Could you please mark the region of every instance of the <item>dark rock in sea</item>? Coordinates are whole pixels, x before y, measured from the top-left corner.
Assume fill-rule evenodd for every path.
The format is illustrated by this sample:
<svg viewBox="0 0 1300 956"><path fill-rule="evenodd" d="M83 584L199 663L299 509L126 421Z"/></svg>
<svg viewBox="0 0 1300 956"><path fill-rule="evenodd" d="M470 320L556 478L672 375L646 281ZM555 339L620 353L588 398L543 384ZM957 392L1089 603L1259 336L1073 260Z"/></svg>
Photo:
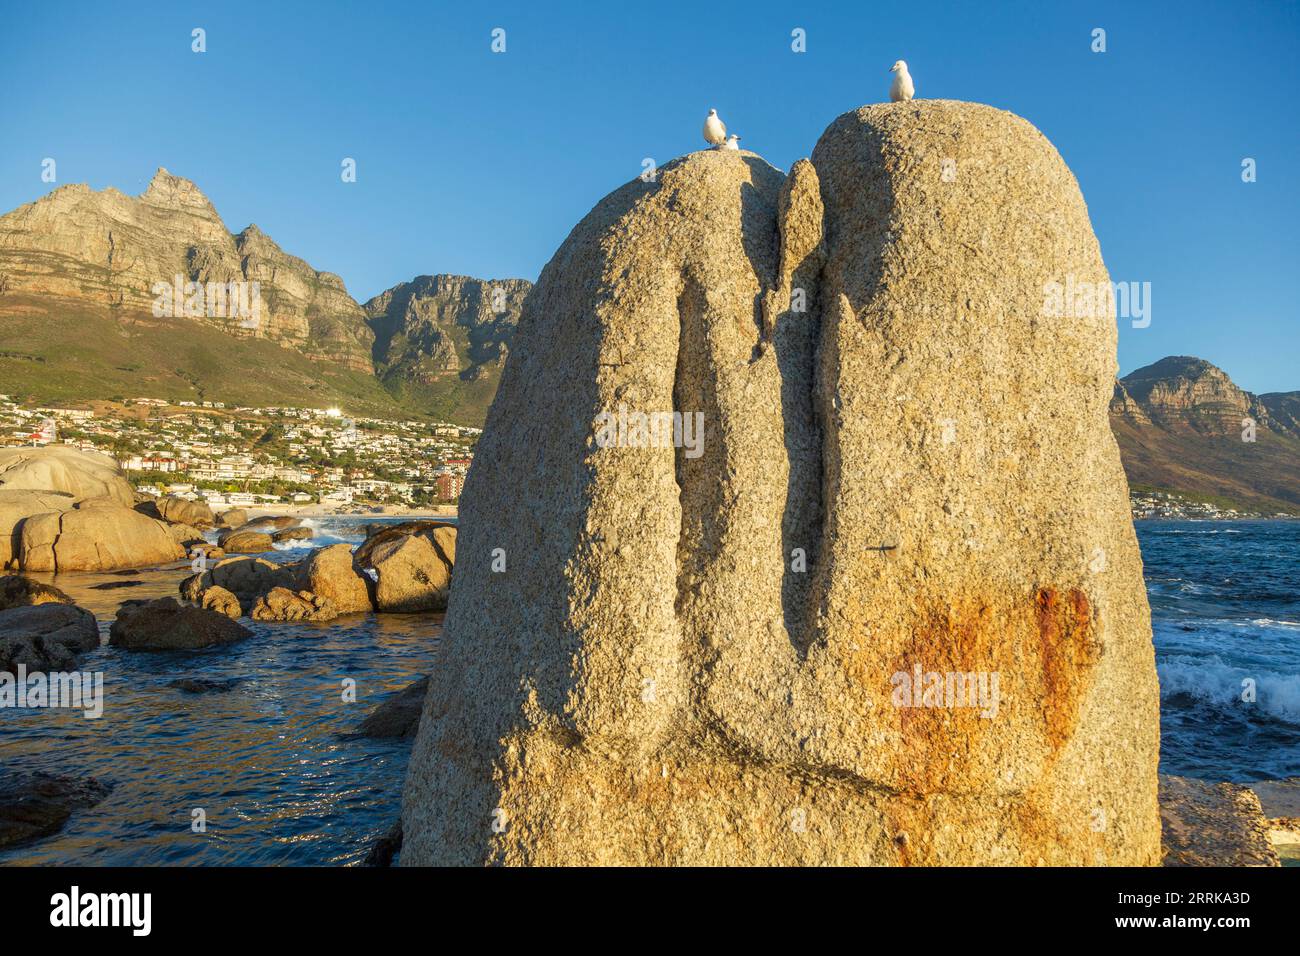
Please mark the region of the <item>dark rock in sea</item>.
<svg viewBox="0 0 1300 956"><path fill-rule="evenodd" d="M156 651L197 649L233 643L252 636L252 632L223 614L204 608L182 605L172 598L127 602L119 610L110 631L110 644L130 650Z"/></svg>
<svg viewBox="0 0 1300 956"><path fill-rule="evenodd" d="M63 671L73 668L80 653L97 648L100 642L98 629L94 617L89 611L69 604L50 603L28 606L20 606L0 611L0 671L13 673L20 663L31 672Z"/></svg>
<svg viewBox="0 0 1300 956"><path fill-rule="evenodd" d="M0 612L11 608L52 603L70 605L74 603L70 597L56 587L38 582L21 575L5 575L0 578Z"/></svg>
<svg viewBox="0 0 1300 956"><path fill-rule="evenodd" d="M377 840L363 861L363 866L386 867L392 866L396 856L400 851L402 843L402 824L400 816L386 833Z"/></svg>
<svg viewBox="0 0 1300 956"><path fill-rule="evenodd" d="M90 586L89 590L110 590L140 586L145 582L140 581L120 581L116 582L107 582Z"/></svg>
<svg viewBox="0 0 1300 956"><path fill-rule="evenodd" d="M93 778L78 778L41 772L0 770L0 848L26 843L58 832L75 811L94 806L106 797L111 787Z"/></svg>
<svg viewBox="0 0 1300 956"><path fill-rule="evenodd" d="M294 527L276 531L272 533L272 537L273 541L277 542L297 540L309 540L314 537L315 533L311 528L303 527Z"/></svg>
<svg viewBox="0 0 1300 956"><path fill-rule="evenodd" d="M397 738L410 739L414 737L418 728L428 685L428 677L423 677L380 704L367 716L357 728L356 735L377 738Z"/></svg>
<svg viewBox="0 0 1300 956"><path fill-rule="evenodd" d="M167 686L175 688L188 693L198 694L209 693L222 693L230 691L239 683L239 679L219 680L196 678L182 678L169 682Z"/></svg>

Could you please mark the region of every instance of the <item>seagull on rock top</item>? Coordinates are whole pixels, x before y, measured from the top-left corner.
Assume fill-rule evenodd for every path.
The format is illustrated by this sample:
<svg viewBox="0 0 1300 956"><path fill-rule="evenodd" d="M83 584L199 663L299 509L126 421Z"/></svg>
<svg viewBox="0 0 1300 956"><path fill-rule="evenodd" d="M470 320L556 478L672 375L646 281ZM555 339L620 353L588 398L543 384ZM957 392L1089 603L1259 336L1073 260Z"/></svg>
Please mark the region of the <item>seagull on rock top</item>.
<svg viewBox="0 0 1300 956"><path fill-rule="evenodd" d="M904 102L912 100L915 90L913 81L908 71L907 64L901 58L891 67L890 72L895 74L890 89L890 100L896 102Z"/></svg>
<svg viewBox="0 0 1300 956"><path fill-rule="evenodd" d="M739 144L740 136L732 133L728 138L723 148L729 150L737 151L740 149Z"/></svg>
<svg viewBox="0 0 1300 956"><path fill-rule="evenodd" d="M703 138L710 144L714 146L720 146L725 143L727 136L725 125L718 116L716 109L710 109L703 126Z"/></svg>

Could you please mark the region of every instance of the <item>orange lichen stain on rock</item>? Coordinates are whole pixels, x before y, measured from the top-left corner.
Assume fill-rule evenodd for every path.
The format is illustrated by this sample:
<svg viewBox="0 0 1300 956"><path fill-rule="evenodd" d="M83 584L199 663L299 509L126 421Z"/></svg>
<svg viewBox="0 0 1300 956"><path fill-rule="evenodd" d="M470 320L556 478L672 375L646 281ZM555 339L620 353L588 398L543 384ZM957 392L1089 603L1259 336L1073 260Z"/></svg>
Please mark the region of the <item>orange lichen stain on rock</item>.
<svg viewBox="0 0 1300 956"><path fill-rule="evenodd" d="M1042 670L1042 715L1047 743L1054 755L1070 737L1077 722L1081 703L1092 683L1095 666L1101 658L1101 645L1095 634L1094 621L1087 596L1078 588L1070 589L1064 603L1055 588L1040 588L1035 598L1037 626Z"/></svg>

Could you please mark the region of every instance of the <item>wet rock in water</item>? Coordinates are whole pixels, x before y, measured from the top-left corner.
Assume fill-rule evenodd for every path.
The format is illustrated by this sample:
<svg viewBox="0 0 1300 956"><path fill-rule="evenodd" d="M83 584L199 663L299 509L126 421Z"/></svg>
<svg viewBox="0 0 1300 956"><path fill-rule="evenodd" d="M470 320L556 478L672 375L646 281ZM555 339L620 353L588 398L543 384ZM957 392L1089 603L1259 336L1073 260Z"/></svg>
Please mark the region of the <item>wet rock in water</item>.
<svg viewBox="0 0 1300 956"><path fill-rule="evenodd" d="M372 847L363 861L363 866L386 867L391 866L402 848L402 824L400 816L384 835L380 837Z"/></svg>
<svg viewBox="0 0 1300 956"><path fill-rule="evenodd" d="M215 522L217 527L229 529L235 529L247 524L247 514L245 510L241 509L231 509L222 513L216 517Z"/></svg>
<svg viewBox="0 0 1300 956"><path fill-rule="evenodd" d="M205 590L215 585L226 589L233 593L244 603L250 603L273 588L291 583L294 579L294 568L287 566L279 565L262 558L248 557L230 557L219 561L207 570L190 576L182 581L179 586L182 597L189 601L200 603Z"/></svg>
<svg viewBox="0 0 1300 956"><path fill-rule="evenodd" d="M179 604L174 598L167 597L145 602L128 602L121 607L110 630L110 645L130 650L150 651L191 650L234 643L252 636L252 632L223 614L205 608Z"/></svg>
<svg viewBox="0 0 1300 956"><path fill-rule="evenodd" d="M403 864L1156 865L1161 859L1156 783L1159 699L1146 597L1123 473L1107 414L1117 367L1113 302L1082 315L1053 315L1052 283L1110 284L1077 182L1050 143L1025 120L984 105L931 100L868 106L839 117L788 177L745 151L700 151L660 167L656 182L634 180L601 201L569 235L529 295L462 499L454 592L405 786ZM484 824L493 806L509 815L500 834ZM941 177L943 158L955 163L956 180Z"/></svg>
<svg viewBox="0 0 1300 956"><path fill-rule="evenodd" d="M1300 858L1300 776L1277 780L1256 782L1250 785L1260 802L1262 811L1267 820L1270 841L1281 856L1289 860Z"/></svg>
<svg viewBox="0 0 1300 956"><path fill-rule="evenodd" d="M339 614L328 599L307 591L293 591L285 587L275 587L267 594L256 599L249 616L255 620L271 622L323 622L333 620Z"/></svg>
<svg viewBox="0 0 1300 956"><path fill-rule="evenodd" d="M373 611L374 605L371 593L373 583L364 574L354 559L350 546L346 544L337 544L316 550L303 561L299 575L301 587L329 600L340 614Z"/></svg>
<svg viewBox="0 0 1300 956"><path fill-rule="evenodd" d="M1220 783L1162 774L1159 778L1159 798L1165 866L1280 866L1279 857L1269 838L1269 826L1261 808L1259 797L1248 787L1226 782Z"/></svg>
<svg viewBox="0 0 1300 956"><path fill-rule="evenodd" d="M212 693L224 693L232 690L240 682L238 678L223 680L196 678L181 678L169 682L167 686L181 690L187 693L197 694Z"/></svg>
<svg viewBox="0 0 1300 956"><path fill-rule="evenodd" d="M300 540L309 540L315 536L313 529L305 527L294 527L273 532L271 536L273 541L278 542Z"/></svg>
<svg viewBox="0 0 1300 956"><path fill-rule="evenodd" d="M376 608L382 612L403 612L441 611L447 608L451 578L451 569L439 554L430 540L421 535L403 535L383 542L372 551L370 557L377 575L375 592Z"/></svg>
<svg viewBox="0 0 1300 956"><path fill-rule="evenodd" d="M35 581L22 575L0 575L0 611L18 607L54 603L71 605L75 602L57 587Z"/></svg>
<svg viewBox="0 0 1300 956"><path fill-rule="evenodd" d="M111 787L93 778L58 775L39 771L29 772L0 768L0 848L10 847L49 836L60 831L74 812L95 806L109 794Z"/></svg>
<svg viewBox="0 0 1300 956"><path fill-rule="evenodd" d="M274 543L270 534L259 531L241 530L224 533L219 539L219 544L225 552L233 554L247 554L267 552L274 550Z"/></svg>
<svg viewBox="0 0 1300 956"><path fill-rule="evenodd" d="M142 585L146 582L136 580L132 581L120 581L106 582L90 586L89 590L113 590L125 588L137 587Z"/></svg>
<svg viewBox="0 0 1300 956"><path fill-rule="evenodd" d="M185 551L188 556L192 549L197 546L208 547L207 542L200 530L192 526L180 524L169 524L168 528L174 539Z"/></svg>
<svg viewBox="0 0 1300 956"><path fill-rule="evenodd" d="M380 704L361 722L355 733L359 736L379 738L413 738L418 728L428 685L428 677L424 677L411 684Z"/></svg>
<svg viewBox="0 0 1300 956"><path fill-rule="evenodd" d="M243 612L240 600L234 593L220 586L214 585L204 590L198 602L201 607L214 611L235 620L242 616Z"/></svg>
<svg viewBox="0 0 1300 956"><path fill-rule="evenodd" d="M167 524L105 498L80 501L73 510L33 516L21 525L19 565L27 571L110 571L122 568L162 565L177 561L185 556L184 549L176 542Z"/></svg>
<svg viewBox="0 0 1300 956"><path fill-rule="evenodd" d="M0 672L15 673L20 663L30 672L66 671L75 668L78 656L100 646L99 632L94 616L88 611L70 604L44 603L0 610Z"/></svg>

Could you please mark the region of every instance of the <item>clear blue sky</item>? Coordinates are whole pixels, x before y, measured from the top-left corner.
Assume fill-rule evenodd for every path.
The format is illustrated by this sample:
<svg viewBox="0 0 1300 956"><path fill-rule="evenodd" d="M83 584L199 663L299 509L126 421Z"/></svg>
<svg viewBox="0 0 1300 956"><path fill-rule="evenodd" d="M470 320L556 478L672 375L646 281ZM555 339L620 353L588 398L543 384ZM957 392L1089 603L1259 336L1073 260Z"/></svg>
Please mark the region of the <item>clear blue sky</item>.
<svg viewBox="0 0 1300 956"><path fill-rule="evenodd" d="M1124 373L1168 354L1194 354L1221 365L1244 387L1257 391L1300 389L1297 214L1300 210L1300 13L1292 2L1152 3L771 3L300 3L40 3L0 0L0 210L42 196L41 159L56 157L59 180L139 192L160 165L199 184L234 232L254 221L289 251L341 276L360 301L414 275L438 272L533 279L575 223L605 194L638 174L644 156L662 162L698 147L702 115L714 106L748 146L782 169L810 152L820 133L839 113L886 96L888 67L901 56L910 63L919 96L980 101L1014 111L1037 125L1059 148L1081 183L1113 279L1153 283L1153 322L1141 331L1121 322L1120 357ZM1239 176L1243 156L1258 160L1258 182L1246 185ZM358 182L340 182L342 158L357 159ZM207 29L207 53L190 52L193 27ZM790 52L790 31L807 30L808 52ZM506 29L507 53L490 52L492 28ZM1107 53L1090 51L1093 27L1107 30Z"/></svg>

